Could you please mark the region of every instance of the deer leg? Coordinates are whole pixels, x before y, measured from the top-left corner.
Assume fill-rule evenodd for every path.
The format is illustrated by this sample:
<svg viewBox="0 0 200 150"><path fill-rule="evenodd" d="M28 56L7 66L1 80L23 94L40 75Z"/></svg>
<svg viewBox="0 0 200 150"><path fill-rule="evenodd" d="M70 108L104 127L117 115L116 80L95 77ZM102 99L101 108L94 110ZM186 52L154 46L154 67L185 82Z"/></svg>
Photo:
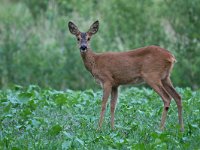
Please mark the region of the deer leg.
<svg viewBox="0 0 200 150"><path fill-rule="evenodd" d="M106 106L109 96L111 92L111 85L108 83L104 83L103 86L103 93L102 104L100 116L99 124L99 128L97 129L101 129L104 116L105 110L106 110Z"/></svg>
<svg viewBox="0 0 200 150"><path fill-rule="evenodd" d="M155 82L148 82L147 80L147 82L156 92L162 99L164 103L164 106L162 114L160 126L161 130L165 129L164 128L167 115L168 110L170 105L171 99L171 97L165 89L162 84L161 81Z"/></svg>
<svg viewBox="0 0 200 150"><path fill-rule="evenodd" d="M116 104L118 95L118 87L113 87L111 93L111 100L110 104L111 118L111 128L114 129L114 116Z"/></svg>
<svg viewBox="0 0 200 150"><path fill-rule="evenodd" d="M168 93L172 96L175 101L177 105L178 111L178 116L179 122L181 129L181 131L184 131L184 127L182 115L182 104L181 97L176 91L173 86L171 81L169 77L168 77L163 80L162 81L163 84Z"/></svg>

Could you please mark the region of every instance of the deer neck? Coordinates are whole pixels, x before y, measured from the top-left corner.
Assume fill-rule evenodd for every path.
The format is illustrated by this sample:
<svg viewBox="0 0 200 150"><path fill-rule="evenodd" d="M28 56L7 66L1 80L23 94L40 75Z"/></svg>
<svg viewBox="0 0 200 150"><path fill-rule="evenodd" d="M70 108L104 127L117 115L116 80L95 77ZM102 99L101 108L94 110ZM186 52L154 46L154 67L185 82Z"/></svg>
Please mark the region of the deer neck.
<svg viewBox="0 0 200 150"><path fill-rule="evenodd" d="M95 68L95 55L97 55L93 52L91 51L93 50L89 49L85 52L83 53L81 53L82 60L83 59L84 64L86 68L86 69L92 73Z"/></svg>

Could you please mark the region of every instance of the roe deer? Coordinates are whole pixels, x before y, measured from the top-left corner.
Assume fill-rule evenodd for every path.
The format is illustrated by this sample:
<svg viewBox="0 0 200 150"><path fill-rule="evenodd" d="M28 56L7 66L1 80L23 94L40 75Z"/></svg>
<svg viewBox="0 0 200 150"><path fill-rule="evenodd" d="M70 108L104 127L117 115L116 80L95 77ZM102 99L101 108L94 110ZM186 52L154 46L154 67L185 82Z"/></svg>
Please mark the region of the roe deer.
<svg viewBox="0 0 200 150"><path fill-rule="evenodd" d="M125 52L107 52L98 54L93 52L90 47L89 44L92 35L93 35L98 31L99 27L99 22L97 21L92 24L90 28L87 32L80 32L78 28L75 24L70 21L68 24L69 30L72 34L76 36L80 50L81 56L83 61L86 68L101 85L103 89L102 106L100 116L99 125L98 129L101 129L107 102L110 94L111 94L110 110L111 112L111 126L114 130L114 115L116 103L118 95L118 86L126 84L131 84L145 82L154 89L157 94L162 98L164 105L161 121L160 127L163 131L165 125L165 121L172 97L174 99L177 105L178 109L178 117L181 130L182 132L184 129L182 114L182 105L181 98L174 88L170 79L170 73L176 60L174 56L168 51L158 46L151 46L140 48L133 50Z"/></svg>

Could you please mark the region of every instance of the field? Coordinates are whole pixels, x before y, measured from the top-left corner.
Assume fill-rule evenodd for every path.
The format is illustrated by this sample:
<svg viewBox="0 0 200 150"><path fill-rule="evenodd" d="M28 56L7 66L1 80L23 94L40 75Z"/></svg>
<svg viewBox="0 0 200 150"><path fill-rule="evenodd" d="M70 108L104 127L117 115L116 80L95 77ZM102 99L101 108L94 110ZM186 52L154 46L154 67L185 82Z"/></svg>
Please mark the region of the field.
<svg viewBox="0 0 200 150"><path fill-rule="evenodd" d="M117 106L115 116L116 129L113 132L110 127L110 114L109 105L108 103L103 126L102 131L97 131L98 120L100 112L102 91L93 92L93 90L79 91L65 90L67 91L58 91L51 89L43 89L34 85L27 87L16 86L10 89L0 91L0 149L10 149L15 150L30 149L46 149L50 150L61 149L143 149L200 149L200 116L199 112L200 106L200 91L193 91L188 88L183 89L177 88L183 99L185 131L183 133L179 132L179 128L177 116L177 107L173 100L169 111L165 131L161 132L159 126L162 110L163 103L155 92L146 88L131 88L121 90L120 97Z"/></svg>

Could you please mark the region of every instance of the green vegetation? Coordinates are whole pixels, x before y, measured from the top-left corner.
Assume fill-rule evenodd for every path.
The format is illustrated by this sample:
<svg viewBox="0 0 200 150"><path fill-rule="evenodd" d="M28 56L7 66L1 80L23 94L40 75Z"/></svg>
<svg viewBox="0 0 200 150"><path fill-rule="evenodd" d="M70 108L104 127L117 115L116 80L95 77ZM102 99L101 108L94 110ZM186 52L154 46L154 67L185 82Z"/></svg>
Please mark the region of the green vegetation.
<svg viewBox="0 0 200 150"><path fill-rule="evenodd" d="M199 51L200 47L200 23L199 19L200 9L200 5L199 0L138 0L134 1L124 0L103 0L99 1L95 0L17 0L14 1L8 0L1 0L0 11L0 88L6 88L13 84L26 85L35 84L44 87L52 87L56 89L79 89L96 88L95 82L89 78L92 76L85 70L74 38L69 32L67 28L67 22L70 20L74 21L82 31L87 31L89 26L97 19L100 21L100 29L98 34L93 37L92 42L92 47L95 52L114 51L122 51L154 44L165 48L171 51L176 57L178 61L175 66L172 76L175 85L181 87L189 86L193 89L198 89L200 84L200 80L199 76L200 72L200 55Z"/></svg>
<svg viewBox="0 0 200 150"><path fill-rule="evenodd" d="M80 91L75 91L69 90L63 91L59 91L51 89L42 89L37 86L32 85L27 88L16 86L14 88L0 91L0 149L13 149L17 150L26 149L165 149L198 149L200 138L200 117L199 113L200 103L200 91L193 92L188 88L184 89L178 88L178 92L182 95L183 101L185 129L184 133L179 132L177 113L177 108L173 100L169 111L165 131L161 132L158 130L162 111L162 102L156 93L151 90L145 88L141 89L135 88L127 89L121 92L116 111L116 128L113 132L110 127L110 119L109 104L108 104L102 131L96 131L101 105L101 92L93 92L92 90Z"/></svg>

